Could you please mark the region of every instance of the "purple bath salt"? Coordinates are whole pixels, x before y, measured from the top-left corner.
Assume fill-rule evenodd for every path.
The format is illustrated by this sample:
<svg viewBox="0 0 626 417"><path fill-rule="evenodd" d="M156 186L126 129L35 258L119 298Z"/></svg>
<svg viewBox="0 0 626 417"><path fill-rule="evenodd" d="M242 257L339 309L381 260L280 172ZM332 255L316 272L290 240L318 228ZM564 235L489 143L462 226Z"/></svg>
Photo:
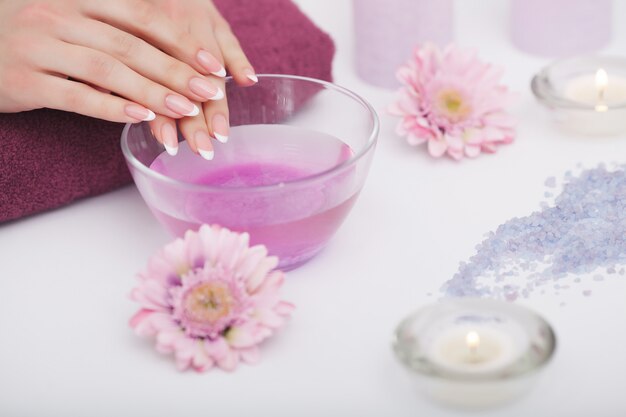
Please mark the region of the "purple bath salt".
<svg viewBox="0 0 626 417"><path fill-rule="evenodd" d="M547 178L545 182L544 183L545 186L551 188L555 188L556 186L556 179L553 175L552 177Z"/></svg>
<svg viewBox="0 0 626 417"><path fill-rule="evenodd" d="M498 298L513 300L520 294L526 295L537 288L572 275L594 273L599 269L616 271L616 267L626 263L626 165L610 171L604 165L584 171L577 176L570 173L566 177L562 192L556 197L553 204L524 217L511 219L488 234L485 240L477 246L477 252L466 262L461 263L458 271L441 289L448 296L469 296ZM605 277L597 273L592 280L599 281ZM551 188L552 181L549 177L545 184ZM553 288L564 288L559 283ZM580 278L576 277L573 282L579 282Z"/></svg>

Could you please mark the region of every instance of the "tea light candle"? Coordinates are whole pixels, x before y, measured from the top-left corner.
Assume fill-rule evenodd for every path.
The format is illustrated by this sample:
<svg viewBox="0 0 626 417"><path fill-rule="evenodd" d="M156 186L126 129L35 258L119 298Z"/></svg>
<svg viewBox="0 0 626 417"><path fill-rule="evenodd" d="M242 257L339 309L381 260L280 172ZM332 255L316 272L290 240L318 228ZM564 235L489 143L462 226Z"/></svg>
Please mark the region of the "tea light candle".
<svg viewBox="0 0 626 417"><path fill-rule="evenodd" d="M537 373L551 358L555 345L554 335L547 322L528 310L510 303L480 299L460 299L446 301L420 310L403 321L397 329L394 347L397 356L412 374L422 391L437 402L462 408L485 408L504 404L518 397L530 388Z"/></svg>
<svg viewBox="0 0 626 417"><path fill-rule="evenodd" d="M536 97L554 111L556 122L567 131L591 135L615 135L626 131L626 58L612 57L582 57L558 61L544 69L532 79L532 89Z"/></svg>

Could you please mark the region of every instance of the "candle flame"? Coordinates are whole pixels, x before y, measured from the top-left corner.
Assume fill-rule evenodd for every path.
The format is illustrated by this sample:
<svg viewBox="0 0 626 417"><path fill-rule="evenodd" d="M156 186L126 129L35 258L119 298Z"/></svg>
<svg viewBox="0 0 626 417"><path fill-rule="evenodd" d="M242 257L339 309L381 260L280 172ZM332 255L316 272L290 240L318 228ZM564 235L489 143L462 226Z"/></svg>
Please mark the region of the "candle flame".
<svg viewBox="0 0 626 417"><path fill-rule="evenodd" d="M471 351L475 351L478 347L480 344L480 338L477 332L473 331L469 331L471 332L468 332L465 339L467 345L470 350Z"/></svg>
<svg viewBox="0 0 626 417"><path fill-rule="evenodd" d="M608 84L608 75L606 71L602 68L598 69L595 76L595 80L596 86L598 90L603 92L606 88Z"/></svg>
<svg viewBox="0 0 626 417"><path fill-rule="evenodd" d="M604 112L608 110L608 108L604 102L605 91L608 84L608 74L603 68L599 68L596 73L595 77L595 81L596 87L598 91L598 102L595 107L595 110L599 112Z"/></svg>

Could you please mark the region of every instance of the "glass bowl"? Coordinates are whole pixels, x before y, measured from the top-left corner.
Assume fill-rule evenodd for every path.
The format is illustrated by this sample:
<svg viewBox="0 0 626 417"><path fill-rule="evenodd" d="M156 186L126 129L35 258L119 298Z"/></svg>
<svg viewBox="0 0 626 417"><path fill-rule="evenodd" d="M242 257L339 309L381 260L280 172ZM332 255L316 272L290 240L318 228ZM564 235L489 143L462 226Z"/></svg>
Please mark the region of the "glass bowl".
<svg viewBox="0 0 626 417"><path fill-rule="evenodd" d="M251 244L264 244L271 255L280 257L279 267L285 270L295 268L310 259L322 249L349 213L365 181L374 153L379 127L377 115L369 103L349 90L321 80L289 75L259 75L259 83L250 87L239 87L228 77L226 87L231 127L229 140L225 145L214 140L215 156L211 162L191 153L179 133L179 155L169 156L153 136L147 123L130 124L125 127L121 139L122 150L136 185L149 208L166 229L176 236L181 236L189 229L196 229L202 224L216 224L237 231L249 233Z"/></svg>
<svg viewBox="0 0 626 417"><path fill-rule="evenodd" d="M421 391L437 402L459 408L487 408L502 405L519 397L530 389L537 376L553 356L556 346L556 338L551 326L542 318L530 310L513 303L486 299L462 298L443 301L420 309L402 321L396 330L393 347L398 359L410 373Z"/></svg>
<svg viewBox="0 0 626 417"><path fill-rule="evenodd" d="M611 136L626 132L626 57L597 55L591 55L557 60L544 68L534 76L531 82L531 90L538 101L550 109L557 126L569 133L592 136ZM606 85L602 87L597 84L598 71L604 71Z"/></svg>

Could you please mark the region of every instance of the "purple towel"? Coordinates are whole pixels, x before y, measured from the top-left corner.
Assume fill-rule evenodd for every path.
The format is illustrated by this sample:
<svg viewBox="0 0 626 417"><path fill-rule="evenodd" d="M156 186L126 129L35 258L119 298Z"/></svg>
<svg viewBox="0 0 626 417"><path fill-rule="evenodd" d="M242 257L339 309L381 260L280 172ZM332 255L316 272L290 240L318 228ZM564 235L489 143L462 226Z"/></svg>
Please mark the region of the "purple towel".
<svg viewBox="0 0 626 417"><path fill-rule="evenodd" d="M0 223L65 205L80 198L101 194L132 182L120 149L119 141L123 125L94 119L70 113L46 109L14 114L0 114ZM257 72L294 74L330 80L334 45L330 37L318 28L289 0L215 0L216 4L230 24Z"/></svg>

